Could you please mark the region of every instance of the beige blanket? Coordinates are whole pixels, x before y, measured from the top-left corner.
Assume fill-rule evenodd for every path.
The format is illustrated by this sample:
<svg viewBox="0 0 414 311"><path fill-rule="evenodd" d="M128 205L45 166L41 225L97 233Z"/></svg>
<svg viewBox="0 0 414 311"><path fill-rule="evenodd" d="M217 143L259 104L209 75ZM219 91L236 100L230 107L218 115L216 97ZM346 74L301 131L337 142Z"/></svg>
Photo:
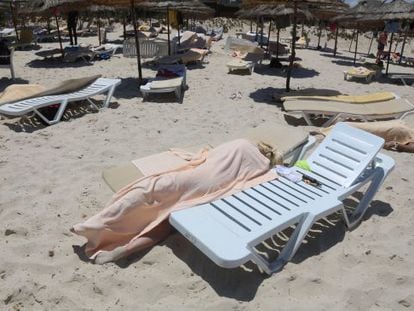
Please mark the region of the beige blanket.
<svg viewBox="0 0 414 311"><path fill-rule="evenodd" d="M171 212L211 201L259 183L271 180L277 177L275 173L269 170L269 160L259 152L257 146L244 139L237 139L221 145L210 151L203 149L196 154L184 165L176 169L138 179L117 192L106 208L83 223L73 226L74 232L87 238L85 253L93 259L102 250L112 250L117 247L131 243L137 238L152 230L169 216Z"/></svg>
<svg viewBox="0 0 414 311"><path fill-rule="evenodd" d="M399 144L404 145L410 144L414 144L414 129L410 127L402 120L393 120L389 121L367 122L360 123L358 122L345 122L354 127L356 127L374 134L381 137L385 140L385 144L384 148L390 149L394 149L394 146ZM319 130L323 135L327 135L333 127L333 126L325 128Z"/></svg>
<svg viewBox="0 0 414 311"><path fill-rule="evenodd" d="M29 98L37 94L46 90L46 88L40 85L34 84L21 85L17 84L13 84L13 85L8 86L4 91L0 93L0 105L17 101L25 98Z"/></svg>

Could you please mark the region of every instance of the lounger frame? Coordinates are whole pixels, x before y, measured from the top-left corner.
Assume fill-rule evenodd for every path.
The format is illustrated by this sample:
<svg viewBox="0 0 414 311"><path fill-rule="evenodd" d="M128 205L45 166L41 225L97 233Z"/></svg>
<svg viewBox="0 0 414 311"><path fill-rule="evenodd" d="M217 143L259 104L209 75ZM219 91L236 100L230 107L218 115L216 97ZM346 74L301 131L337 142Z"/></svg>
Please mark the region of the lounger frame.
<svg viewBox="0 0 414 311"><path fill-rule="evenodd" d="M352 128L342 123L317 148L308 159L314 171L309 172L298 168L297 171L314 178L321 186L310 185L302 181L295 183L283 177L253 187L216 201L172 213L170 217L170 223L215 263L223 268L235 268L249 261L256 263L264 272L271 274L281 269L295 254L314 223L320 219L336 212L342 212L346 226L351 228L360 222L374 196L395 164L393 159L378 152L384 143L383 139L358 129ZM270 262L256 251L257 245L291 226L295 228L289 240L275 260ZM349 216L343 201L357 191L361 191L363 186L368 186L354 211Z"/></svg>
<svg viewBox="0 0 414 311"><path fill-rule="evenodd" d="M106 96L103 102L103 108L107 108L109 104L115 89L122 81L119 79L114 79L100 78L88 86L78 91L66 94L46 96L28 99L0 106L0 114L11 116L22 116L28 113L33 112L40 117L43 121L49 125L52 125L60 121L66 108L69 103L78 101L87 100L95 109L99 109L91 99L93 96L106 93ZM59 107L53 118L49 119L38 110L41 108L57 104L59 105Z"/></svg>

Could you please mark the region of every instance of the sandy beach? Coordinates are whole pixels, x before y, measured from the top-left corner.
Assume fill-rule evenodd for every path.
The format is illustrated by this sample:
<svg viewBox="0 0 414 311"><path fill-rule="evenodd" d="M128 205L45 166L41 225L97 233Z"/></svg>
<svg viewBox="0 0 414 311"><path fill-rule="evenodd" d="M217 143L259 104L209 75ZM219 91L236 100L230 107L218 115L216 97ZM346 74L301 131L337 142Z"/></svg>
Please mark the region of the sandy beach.
<svg viewBox="0 0 414 311"><path fill-rule="evenodd" d="M74 106L66 112L62 122L46 127L34 119L1 119L0 127L0 310L281 310L414 310L414 222L413 203L414 162L412 154L382 151L396 160L396 167L376 196L363 221L354 231L347 231L342 221L317 223L312 236L283 270L269 277L261 273L253 266L229 270L218 267L181 235L176 233L148 251L114 264L96 265L87 262L80 250L85 240L69 231L71 226L95 214L103 208L113 194L100 175L104 169L174 147L224 142L247 129L268 122L281 126L287 123L281 104L274 101L272 95L284 92L286 74L279 69L269 67L267 60L250 75L228 74L226 64L231 58L224 49L225 38L214 44L207 63L202 66L189 66L187 72L187 87L182 104L177 103L173 95L156 96L143 103L137 83L137 64L135 58L124 58L120 53L110 59L86 63L63 64L58 60L45 62L35 55L33 50L15 52L16 82L51 85L66 79L100 74L104 77L121 79L122 83L116 90L109 108L96 112L83 105ZM356 80L344 82L343 71L353 66L352 61L353 53L348 52L349 41L339 40L339 58L333 58L330 52L305 49L297 49L298 62L302 67L294 71L291 85L292 89L319 88L329 89L352 95L384 91L393 92L414 102L413 89L381 77L368 84ZM0 69L0 92L12 83L7 69ZM391 73L413 73L413 67L390 65ZM144 64L143 73L145 78L155 77L156 70ZM119 26L114 33L108 33L109 40L118 40L123 28ZM363 36L359 48L365 54L368 49L369 39ZM98 44L97 37L80 38L80 42ZM40 43L43 49L59 47L57 43ZM413 56L414 42L406 48L407 56ZM303 120L297 120L296 125L312 130ZM414 124L414 114L405 119L408 124ZM358 54L358 63L363 62L363 54ZM334 43L331 39L326 46L332 49ZM314 35L310 43L317 44ZM326 36L321 42L324 47Z"/></svg>

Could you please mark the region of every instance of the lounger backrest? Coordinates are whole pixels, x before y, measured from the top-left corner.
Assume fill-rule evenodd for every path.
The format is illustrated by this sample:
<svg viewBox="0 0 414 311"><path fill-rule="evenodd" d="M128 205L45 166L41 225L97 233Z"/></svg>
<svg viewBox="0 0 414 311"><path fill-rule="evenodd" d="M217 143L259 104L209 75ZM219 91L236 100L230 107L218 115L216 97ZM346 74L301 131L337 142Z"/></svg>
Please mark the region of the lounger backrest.
<svg viewBox="0 0 414 311"><path fill-rule="evenodd" d="M351 186L364 171L373 160L384 144L384 140L377 136L350 126L344 123L338 123L308 159L308 163L315 174L322 176L341 186L346 187Z"/></svg>

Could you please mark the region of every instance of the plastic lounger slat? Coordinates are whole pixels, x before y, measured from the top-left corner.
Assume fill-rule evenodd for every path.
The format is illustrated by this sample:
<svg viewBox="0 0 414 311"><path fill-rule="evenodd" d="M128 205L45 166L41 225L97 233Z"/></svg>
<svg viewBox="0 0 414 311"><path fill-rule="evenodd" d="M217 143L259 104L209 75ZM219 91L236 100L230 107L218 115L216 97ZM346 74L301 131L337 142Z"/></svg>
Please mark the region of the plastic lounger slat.
<svg viewBox="0 0 414 311"><path fill-rule="evenodd" d="M301 188L301 187L285 178L278 178L279 186L283 186L287 188L289 188L292 193L296 193L299 195L297 196L305 197L309 200L313 201L318 198L322 197L322 194L320 194L316 192L305 188L306 189ZM273 184L273 181L269 183Z"/></svg>
<svg viewBox="0 0 414 311"><path fill-rule="evenodd" d="M295 183L290 182L289 180L283 177L280 179L284 181L282 182L289 182L290 186L292 186L296 187L301 190L305 192L306 190L306 192L314 194L315 196L322 197L329 193L333 191L332 189L324 186L320 187L316 187L308 184L302 181Z"/></svg>
<svg viewBox="0 0 414 311"><path fill-rule="evenodd" d="M290 202L283 197L269 191L266 188L258 186L256 187L251 188L252 192L261 200L266 199L273 203L275 205L280 207L285 210L289 211L297 207L297 205Z"/></svg>
<svg viewBox="0 0 414 311"><path fill-rule="evenodd" d="M298 168L295 170L302 174L309 176L316 179L316 180L322 184L322 189L326 190L327 191L337 190L341 185L336 182L329 179L322 175L318 174L318 173L313 171L311 172L303 170L303 169Z"/></svg>
<svg viewBox="0 0 414 311"><path fill-rule="evenodd" d="M236 195L232 195L232 196L225 198L222 199L222 201L229 205L230 205L237 209L240 209L241 213L245 213L247 217L251 218L254 222L256 222L261 225L262 224L267 221L271 220L271 218L252 205L249 204Z"/></svg>
<svg viewBox="0 0 414 311"><path fill-rule="evenodd" d="M272 191L276 191L281 195L282 195L289 201L293 204L297 205L301 205L302 203L306 203L310 202L310 199L306 196L292 188L288 187L284 184L278 180L275 181L267 183L263 186L267 186L268 190L274 192Z"/></svg>
<svg viewBox="0 0 414 311"><path fill-rule="evenodd" d="M261 226L262 222L259 221L254 217L245 212L240 204L234 204L231 202L225 199L220 199L222 200L215 201L216 205L221 207L236 219L240 222L246 225L246 227L252 228L255 226Z"/></svg>
<svg viewBox="0 0 414 311"><path fill-rule="evenodd" d="M324 158L324 157L320 155L313 161L312 166L312 170L314 170L318 172L318 173L322 173L328 178L338 181L345 180L353 170L354 169L349 169L340 165L335 161L332 161L334 160L328 158Z"/></svg>
<svg viewBox="0 0 414 311"><path fill-rule="evenodd" d="M228 220L232 221L233 223L238 225L238 226L246 231L251 232L251 229L239 221L230 214L220 206L216 205L217 202L212 202L211 205L212 206L214 207L216 211L220 212L220 213L228 218Z"/></svg>
<svg viewBox="0 0 414 311"><path fill-rule="evenodd" d="M245 196L244 201L245 201L252 205L256 206L256 205L264 212L266 211L271 213L274 215L282 215L282 213L280 210L280 206L278 206L269 200L268 201L265 197L260 199L258 198L256 193L250 189L246 189L248 190L243 190L239 196L242 194Z"/></svg>

